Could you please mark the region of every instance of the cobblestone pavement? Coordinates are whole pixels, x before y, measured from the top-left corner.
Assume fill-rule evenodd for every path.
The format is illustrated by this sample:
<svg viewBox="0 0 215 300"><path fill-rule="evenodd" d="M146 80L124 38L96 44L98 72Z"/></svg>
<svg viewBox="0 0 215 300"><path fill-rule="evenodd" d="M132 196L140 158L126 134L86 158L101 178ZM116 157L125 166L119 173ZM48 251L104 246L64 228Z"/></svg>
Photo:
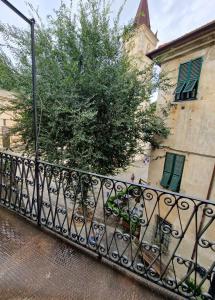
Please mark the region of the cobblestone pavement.
<svg viewBox="0 0 215 300"><path fill-rule="evenodd" d="M49 234L41 231L37 228L19 217L5 210L0 208L0 299L20 300L35 299L45 300L54 299L64 299L81 300L90 299L101 300L112 299L116 300L159 299L164 299L161 295L157 296L153 291L148 289L134 280L89 256L79 250Z"/></svg>

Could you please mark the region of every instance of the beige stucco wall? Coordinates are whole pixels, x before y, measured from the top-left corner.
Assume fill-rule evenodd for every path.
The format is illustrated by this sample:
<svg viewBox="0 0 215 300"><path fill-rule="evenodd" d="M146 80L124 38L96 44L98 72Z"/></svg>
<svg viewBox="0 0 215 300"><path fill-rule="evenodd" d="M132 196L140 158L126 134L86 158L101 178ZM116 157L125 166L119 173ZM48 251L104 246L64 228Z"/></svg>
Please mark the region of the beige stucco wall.
<svg viewBox="0 0 215 300"><path fill-rule="evenodd" d="M166 151L170 152L185 155L186 157L180 192L185 194L192 195L202 198L206 198L214 166L215 162L215 104L214 100L215 94L215 87L214 83L215 73L215 44L202 49L190 51L185 55L180 56L168 61L161 66L170 74L173 84L177 83L179 65L185 62L199 57L203 57L203 62L198 91L197 100L190 101L174 102L174 87L166 95L160 94L158 98L158 108L166 102L171 104L170 109L170 114L166 124L171 128L171 133L167 140L163 141L162 145L163 149L158 150L151 152L151 160L148 179L151 184L159 186L162 176ZM215 186L212 192L211 199L215 199Z"/></svg>
<svg viewBox="0 0 215 300"><path fill-rule="evenodd" d="M0 114L0 149L3 149L3 131L2 133L3 127L7 127L9 129L13 127L14 126L13 115L10 111ZM15 96L11 93L7 91L3 90L0 90L0 107L4 107L6 105L12 100L13 100ZM10 134L10 148L13 149L13 148L15 149L20 143L20 139L16 136Z"/></svg>
<svg viewBox="0 0 215 300"><path fill-rule="evenodd" d="M167 102L170 106L170 113L166 124L171 128L171 133L167 140L162 141L161 148L151 152L151 157L148 180L150 184L163 189L160 185L160 181L162 177L166 152L169 152L185 156L185 162L180 191L181 194L190 195L199 198L206 199L215 163L215 86L214 82L215 74L215 42L205 37L206 47L203 41L200 43L196 42L188 46L184 45L181 49L177 50L171 49L172 53L168 58L168 53L162 67L162 69L168 72L174 85L170 91L165 95L160 93L158 97L158 109ZM177 82L179 67L180 64L199 57L203 57L203 62L198 91L197 100L174 102L174 92ZM181 224L184 229L195 208L194 202L185 199L185 203L189 203L190 207L184 210L178 209L178 205L175 205L172 210L164 201L159 201L159 210L154 212L172 224L174 230L181 232ZM202 217L204 205L202 204L198 212L197 219L193 219L176 253L176 254L190 260L194 248L196 237L196 228L199 228ZM208 270L215 260L215 255L213 249L198 247L198 263ZM214 241L214 229L212 224L205 232L201 238L211 242ZM174 250L178 242L177 238L172 237L169 248L169 254L166 255L166 261ZM186 268L178 265L176 269L178 277L182 277L186 272ZM215 201L215 180L213 180L212 189L210 199ZM212 219L206 217L202 225L205 226ZM208 288L207 282L203 288L206 292ZM215 207L212 207L213 212ZM154 200L156 203L156 196Z"/></svg>

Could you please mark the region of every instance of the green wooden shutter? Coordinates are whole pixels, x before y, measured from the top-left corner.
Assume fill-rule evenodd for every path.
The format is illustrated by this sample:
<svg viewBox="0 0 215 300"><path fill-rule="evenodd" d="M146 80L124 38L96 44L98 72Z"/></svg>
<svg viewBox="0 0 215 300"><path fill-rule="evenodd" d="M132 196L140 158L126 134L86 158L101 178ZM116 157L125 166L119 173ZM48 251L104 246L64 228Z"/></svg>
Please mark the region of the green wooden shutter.
<svg viewBox="0 0 215 300"><path fill-rule="evenodd" d="M182 175L184 165L185 157L180 155L176 155L175 160L173 172L173 174L169 185L169 189L175 192L177 192L179 191Z"/></svg>
<svg viewBox="0 0 215 300"><path fill-rule="evenodd" d="M203 57L196 59L192 61L191 62L190 70L189 75L189 79L186 84L185 89L184 87L183 93L187 93L192 92L196 84L199 80L201 71L202 63L203 59L201 58Z"/></svg>
<svg viewBox="0 0 215 300"><path fill-rule="evenodd" d="M188 62L180 65L179 69L179 73L177 86L175 91L176 97L176 99L179 99L180 97L180 95L187 82L189 78L189 74L191 63L192 62Z"/></svg>
<svg viewBox="0 0 215 300"><path fill-rule="evenodd" d="M174 163L175 155L171 153L167 153L166 156L164 168L163 175L160 183L163 187L167 188L169 185L169 184L172 174L173 167Z"/></svg>

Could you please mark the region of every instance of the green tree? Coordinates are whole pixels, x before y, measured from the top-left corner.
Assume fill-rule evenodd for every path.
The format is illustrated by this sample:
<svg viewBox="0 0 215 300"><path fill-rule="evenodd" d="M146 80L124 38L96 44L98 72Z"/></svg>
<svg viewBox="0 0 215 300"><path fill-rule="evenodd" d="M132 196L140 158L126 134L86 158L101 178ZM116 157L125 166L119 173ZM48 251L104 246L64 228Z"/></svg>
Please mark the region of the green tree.
<svg viewBox="0 0 215 300"><path fill-rule="evenodd" d="M32 9L33 14L37 19L36 31L37 95L39 119L39 147L43 159L72 167L76 167L104 174L114 174L118 168L125 168L138 150L139 141L148 141L157 146L155 140L158 136L162 138L167 136L169 131L165 126L162 116L157 116L155 110L150 109L150 97L157 88L166 89L169 81L162 75L159 80L153 68L153 64L140 71L134 66L123 48L123 37L126 30L119 27L119 13L116 19L111 22L110 2L98 0L87 0L83 2L80 1L78 16L72 16L72 7L62 2L59 8L54 15L47 18L46 26L40 19L38 12ZM21 135L28 151L33 152L32 110L31 85L30 35L28 31L0 23L0 32L2 37L7 45L7 52L1 52L0 68L4 70L0 77L0 87L16 91L18 98L10 104L10 108L15 114L16 125L14 131ZM144 111L139 111L140 104L144 101L148 102L148 109ZM9 51L13 58L9 59Z"/></svg>

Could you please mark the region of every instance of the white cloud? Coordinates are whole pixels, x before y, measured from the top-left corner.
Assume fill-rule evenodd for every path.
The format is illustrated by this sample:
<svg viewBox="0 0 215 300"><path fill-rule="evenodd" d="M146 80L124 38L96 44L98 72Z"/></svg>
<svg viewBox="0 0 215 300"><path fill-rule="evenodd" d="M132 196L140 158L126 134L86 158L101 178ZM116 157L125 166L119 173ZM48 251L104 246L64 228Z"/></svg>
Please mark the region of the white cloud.
<svg viewBox="0 0 215 300"><path fill-rule="evenodd" d="M164 14L165 13L169 13L175 4L174 0L162 0L162 5Z"/></svg>
<svg viewBox="0 0 215 300"><path fill-rule="evenodd" d="M181 1L173 0L148 0L149 5L152 28L153 31L158 30L159 39L163 42L167 42L184 34L214 19L215 4L215 0L179 0ZM57 8L60 4L61 0L27 0L36 7L39 6L41 14L43 18L52 12L54 8ZM25 26L23 22L13 13L0 1L0 19L1 21L20 26ZM126 24L130 20L135 17L140 0L128 0L122 15L122 24ZM25 4L25 0L10 0L12 4L16 5L23 13L29 16L28 9ZM117 11L124 0L115 0L113 3L113 10ZM78 4L79 0L73 0L74 4ZM68 2L71 0L65 0Z"/></svg>

